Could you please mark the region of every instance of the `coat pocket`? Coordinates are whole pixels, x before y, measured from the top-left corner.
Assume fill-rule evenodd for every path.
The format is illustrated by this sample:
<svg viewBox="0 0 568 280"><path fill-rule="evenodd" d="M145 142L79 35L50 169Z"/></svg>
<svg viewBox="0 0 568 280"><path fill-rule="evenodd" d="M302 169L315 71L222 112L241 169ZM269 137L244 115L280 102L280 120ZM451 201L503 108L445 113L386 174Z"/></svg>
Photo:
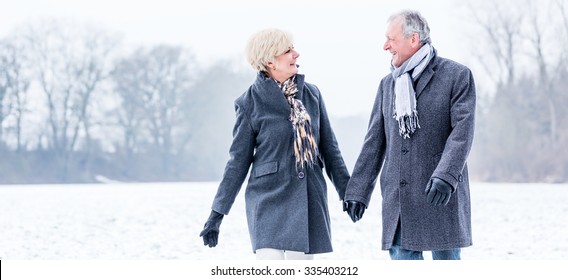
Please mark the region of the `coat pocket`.
<svg viewBox="0 0 568 280"><path fill-rule="evenodd" d="M267 162L269 163L264 163L256 165L255 166L253 170L253 176L255 177L259 177L275 173L278 171L278 162Z"/></svg>

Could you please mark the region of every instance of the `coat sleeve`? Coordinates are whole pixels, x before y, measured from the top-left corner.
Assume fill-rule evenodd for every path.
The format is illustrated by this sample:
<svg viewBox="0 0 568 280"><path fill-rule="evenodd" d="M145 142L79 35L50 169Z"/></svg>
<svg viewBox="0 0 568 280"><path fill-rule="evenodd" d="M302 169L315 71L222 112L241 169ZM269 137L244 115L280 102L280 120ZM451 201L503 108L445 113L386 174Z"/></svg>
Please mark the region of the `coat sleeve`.
<svg viewBox="0 0 568 280"><path fill-rule="evenodd" d="M454 89L450 101L451 105L450 110L451 131L448 138L439 163L433 173L432 177L436 177L444 180L452 185L455 190L460 182L464 180L462 173L469 153L472 145L474 133L474 120L476 104L476 94L474 82L470 69L464 68L456 78Z"/></svg>
<svg viewBox="0 0 568 280"><path fill-rule="evenodd" d="M318 146L325 165L325 170L328 177L334 185L339 195L340 200L344 199L345 190L350 177L349 173L339 148L338 142L337 141L328 116L325 104L320 93L319 95L320 125L320 142Z"/></svg>
<svg viewBox="0 0 568 280"><path fill-rule="evenodd" d="M213 202L212 209L217 212L226 215L228 214L241 187L246 177L253 159L255 144L255 134L252 125L244 107L239 104L239 100L235 101L236 119L233 131L233 139L229 153L230 157L226 165L222 179Z"/></svg>
<svg viewBox="0 0 568 280"><path fill-rule="evenodd" d="M373 191L375 187L377 178L382 167L386 148L386 136L384 128L384 119L382 107L383 99L383 81L381 81L375 100L370 119L366 136L360 153L355 164L354 169L346 190L345 201L351 200L361 202L368 206Z"/></svg>

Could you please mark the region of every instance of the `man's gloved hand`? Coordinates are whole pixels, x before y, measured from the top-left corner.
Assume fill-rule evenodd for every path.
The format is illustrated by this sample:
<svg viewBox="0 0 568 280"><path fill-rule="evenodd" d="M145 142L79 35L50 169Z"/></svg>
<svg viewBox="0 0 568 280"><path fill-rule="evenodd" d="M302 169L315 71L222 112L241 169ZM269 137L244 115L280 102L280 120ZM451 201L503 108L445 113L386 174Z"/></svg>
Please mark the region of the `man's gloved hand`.
<svg viewBox="0 0 568 280"><path fill-rule="evenodd" d="M349 200L345 202L347 208L347 212L353 222L356 222L361 219L363 215L366 208L366 205L362 202Z"/></svg>
<svg viewBox="0 0 568 280"><path fill-rule="evenodd" d="M207 245L211 248L216 246L218 243L218 238L220 225L224 215L212 210L210 215L207 221L204 226L204 228L200 234L200 237L203 237L204 245L207 246Z"/></svg>
<svg viewBox="0 0 568 280"><path fill-rule="evenodd" d="M440 206L441 205L446 206L450 199L453 189L451 185L445 181L436 177L432 177L429 182L425 190L425 194L427 195L427 201L432 204L436 206Z"/></svg>

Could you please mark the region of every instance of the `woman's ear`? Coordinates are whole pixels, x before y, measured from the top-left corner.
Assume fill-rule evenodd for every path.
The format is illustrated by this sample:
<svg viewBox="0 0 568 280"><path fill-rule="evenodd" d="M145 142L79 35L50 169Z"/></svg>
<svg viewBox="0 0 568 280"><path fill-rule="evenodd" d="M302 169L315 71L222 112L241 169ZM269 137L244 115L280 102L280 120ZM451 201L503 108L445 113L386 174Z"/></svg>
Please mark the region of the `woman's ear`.
<svg viewBox="0 0 568 280"><path fill-rule="evenodd" d="M275 70L275 66L273 62L270 61L266 63L266 69L268 69Z"/></svg>

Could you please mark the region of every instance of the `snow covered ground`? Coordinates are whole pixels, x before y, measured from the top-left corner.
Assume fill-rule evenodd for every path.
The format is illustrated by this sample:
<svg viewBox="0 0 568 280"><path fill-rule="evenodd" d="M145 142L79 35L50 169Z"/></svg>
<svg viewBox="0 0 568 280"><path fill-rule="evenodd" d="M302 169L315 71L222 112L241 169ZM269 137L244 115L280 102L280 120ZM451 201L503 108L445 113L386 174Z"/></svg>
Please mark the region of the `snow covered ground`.
<svg viewBox="0 0 568 280"><path fill-rule="evenodd" d="M210 211L210 206L217 187L217 182L173 183L123 184L119 183L84 185L28 185L0 186L0 259L7 260L99 260L163 260L179 259L184 260L254 260L245 219L243 188L229 215L224 218L218 247L212 249L204 246L199 234ZM474 246L462 250L462 258L473 260L568 260L568 185L532 184L506 184L472 183L472 210ZM337 195L330 186L329 200L332 222L334 252L315 256L320 260L338 260L353 259L388 260L388 252L380 250L380 193L376 190L369 208L360 222L353 224L342 210Z"/></svg>

